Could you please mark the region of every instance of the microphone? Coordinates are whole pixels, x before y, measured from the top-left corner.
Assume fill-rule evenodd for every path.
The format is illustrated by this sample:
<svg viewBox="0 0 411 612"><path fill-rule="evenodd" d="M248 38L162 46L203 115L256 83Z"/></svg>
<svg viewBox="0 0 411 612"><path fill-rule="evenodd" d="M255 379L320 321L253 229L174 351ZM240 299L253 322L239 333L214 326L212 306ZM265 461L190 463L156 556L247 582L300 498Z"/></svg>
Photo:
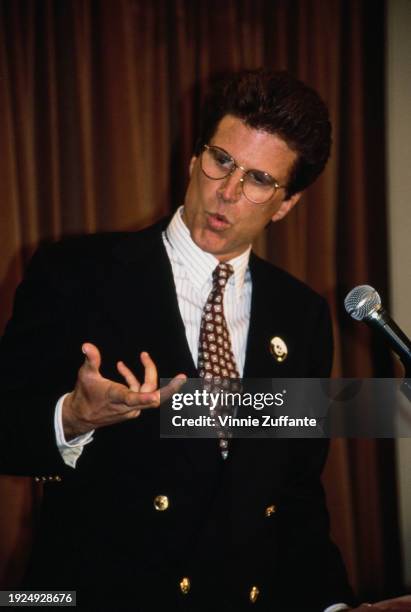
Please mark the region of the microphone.
<svg viewBox="0 0 411 612"><path fill-rule="evenodd" d="M407 375L411 370L411 341L391 318L387 312L382 306L380 297L377 291L372 287L368 285L362 285L354 288L348 293L344 301L346 311L355 319L359 321L363 321L382 332L394 350L400 358L406 369Z"/></svg>

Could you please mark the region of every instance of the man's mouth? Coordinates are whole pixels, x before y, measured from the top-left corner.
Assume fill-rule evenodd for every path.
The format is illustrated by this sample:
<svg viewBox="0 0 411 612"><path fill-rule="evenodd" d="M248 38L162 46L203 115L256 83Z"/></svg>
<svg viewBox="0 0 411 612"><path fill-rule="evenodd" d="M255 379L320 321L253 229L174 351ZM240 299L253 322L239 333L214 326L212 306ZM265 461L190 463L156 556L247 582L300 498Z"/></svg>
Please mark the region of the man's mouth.
<svg viewBox="0 0 411 612"><path fill-rule="evenodd" d="M207 224L210 229L216 231L221 231L227 229L231 224L225 216L217 213L206 213Z"/></svg>

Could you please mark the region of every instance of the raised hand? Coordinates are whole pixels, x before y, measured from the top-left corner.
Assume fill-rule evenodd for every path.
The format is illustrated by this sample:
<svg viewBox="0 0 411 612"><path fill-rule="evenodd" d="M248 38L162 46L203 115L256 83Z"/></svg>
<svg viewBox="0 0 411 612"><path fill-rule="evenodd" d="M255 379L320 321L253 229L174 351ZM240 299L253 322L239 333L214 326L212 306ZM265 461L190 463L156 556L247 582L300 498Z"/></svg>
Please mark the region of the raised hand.
<svg viewBox="0 0 411 612"><path fill-rule="evenodd" d="M127 384L118 383L103 377L100 372L101 358L98 348L90 343L86 343L82 346L82 350L85 355L85 360L79 371L74 391L66 396L63 405L63 426L66 439L70 439L95 429L138 417L142 409L160 407L160 392L157 381L157 367L147 352L143 352L140 356L145 371L142 385L128 367L121 361L117 363L117 368ZM161 402L165 401L184 384L186 378L184 374L179 374L166 386L161 389Z"/></svg>

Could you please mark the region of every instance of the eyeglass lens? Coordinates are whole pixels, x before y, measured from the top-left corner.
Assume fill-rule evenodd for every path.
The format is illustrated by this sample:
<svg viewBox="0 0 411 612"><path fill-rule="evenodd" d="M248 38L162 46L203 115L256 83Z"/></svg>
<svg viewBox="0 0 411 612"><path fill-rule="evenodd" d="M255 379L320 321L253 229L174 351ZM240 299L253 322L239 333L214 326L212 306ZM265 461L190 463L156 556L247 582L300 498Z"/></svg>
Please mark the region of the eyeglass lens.
<svg viewBox="0 0 411 612"><path fill-rule="evenodd" d="M222 179L230 175L238 167L234 159L226 152L218 147L212 146L206 146L201 155L201 167L205 175L210 178L216 180ZM249 170L244 173L244 178L242 182L242 189L245 197L253 203L263 203L271 198L276 188L276 184L273 178L266 173L258 170Z"/></svg>

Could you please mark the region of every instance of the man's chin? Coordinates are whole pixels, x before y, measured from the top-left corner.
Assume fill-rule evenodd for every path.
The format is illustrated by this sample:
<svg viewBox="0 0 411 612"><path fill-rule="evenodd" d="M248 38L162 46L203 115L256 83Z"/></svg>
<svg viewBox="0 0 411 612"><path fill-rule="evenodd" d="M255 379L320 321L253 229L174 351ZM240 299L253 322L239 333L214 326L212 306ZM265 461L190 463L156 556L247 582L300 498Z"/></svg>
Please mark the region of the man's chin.
<svg viewBox="0 0 411 612"><path fill-rule="evenodd" d="M220 258L220 254L222 257L226 251L226 241L221 237L217 234L208 230L203 231L198 235L192 234L191 236L196 245L203 251L213 255L217 258Z"/></svg>

